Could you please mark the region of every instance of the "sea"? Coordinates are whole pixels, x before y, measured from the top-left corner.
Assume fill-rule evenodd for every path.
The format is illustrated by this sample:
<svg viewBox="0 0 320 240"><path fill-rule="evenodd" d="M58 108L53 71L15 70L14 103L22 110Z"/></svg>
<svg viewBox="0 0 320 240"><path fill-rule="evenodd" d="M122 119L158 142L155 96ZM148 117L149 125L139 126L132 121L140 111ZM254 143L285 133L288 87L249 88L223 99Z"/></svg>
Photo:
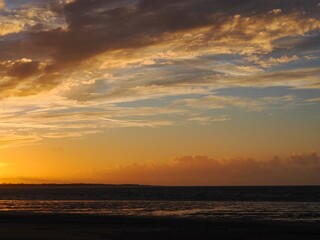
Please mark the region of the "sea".
<svg viewBox="0 0 320 240"><path fill-rule="evenodd" d="M109 185L1 185L0 190L0 213L11 214L21 213L26 214L71 214L117 216L139 216L162 217L193 218L202 218L222 220L255 220L320 222L320 186L290 186L268 187L171 187L124 185L117 186Z"/></svg>

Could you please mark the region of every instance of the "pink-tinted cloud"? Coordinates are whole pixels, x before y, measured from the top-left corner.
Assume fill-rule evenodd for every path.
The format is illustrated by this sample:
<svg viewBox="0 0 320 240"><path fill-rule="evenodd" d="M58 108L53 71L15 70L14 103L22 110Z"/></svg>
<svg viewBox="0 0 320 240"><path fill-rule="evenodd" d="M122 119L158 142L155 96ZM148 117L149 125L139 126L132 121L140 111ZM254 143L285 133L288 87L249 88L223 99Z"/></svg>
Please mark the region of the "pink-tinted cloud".
<svg viewBox="0 0 320 240"><path fill-rule="evenodd" d="M206 156L186 156L178 158L169 163L163 164L136 164L128 165L107 169L98 173L94 176L99 176L99 180L108 183L134 183L164 185L306 185L310 184L313 185L320 184L320 159L316 152L307 155L295 154L285 159L276 156L269 160L265 161L261 161L249 158L238 158L217 160Z"/></svg>

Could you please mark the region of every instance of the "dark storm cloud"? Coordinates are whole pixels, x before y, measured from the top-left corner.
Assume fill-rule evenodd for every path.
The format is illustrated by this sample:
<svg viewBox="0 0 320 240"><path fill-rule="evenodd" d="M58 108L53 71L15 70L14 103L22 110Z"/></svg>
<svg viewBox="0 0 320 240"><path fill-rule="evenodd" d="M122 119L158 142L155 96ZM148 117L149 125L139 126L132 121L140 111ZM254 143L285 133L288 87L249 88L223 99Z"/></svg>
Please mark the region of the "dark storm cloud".
<svg viewBox="0 0 320 240"><path fill-rule="evenodd" d="M36 74L39 74L40 69L40 63L38 62L22 62L18 61L10 65L7 70L7 76L14 77L22 78L26 78L32 76Z"/></svg>
<svg viewBox="0 0 320 240"><path fill-rule="evenodd" d="M58 61L78 61L94 55L108 50L128 48L136 48L152 44L158 41L162 34L169 32L189 29L201 26L210 25L212 10L208 11L193 1L142 1L129 4L128 1L101 1L77 1L66 6L65 11L66 20L69 26L67 32L59 29L52 31L36 33L32 37L38 44L48 46L49 48L53 47L56 51L54 58ZM127 4L120 4L120 2Z"/></svg>
<svg viewBox="0 0 320 240"><path fill-rule="evenodd" d="M10 79L10 80L1 81L0 84L0 93L1 95L5 94L6 91L11 89L19 85L21 81L21 80L40 74L40 68L41 63L37 62L32 62L31 60L27 59L19 59L21 60L13 61L8 61L1 64L0 65L0 77L6 76L6 77Z"/></svg>
<svg viewBox="0 0 320 240"><path fill-rule="evenodd" d="M56 61L78 61L102 52L113 49L132 48L140 47L152 44L160 41L163 34L173 32L180 31L207 26L212 26L214 31L219 32L219 26L230 18L237 14L244 16L255 16L261 14L265 14L277 8L281 8L283 12L308 11L308 15L316 10L317 1L288 0L278 1L262 1L244 0L240 1L236 0L225 1L219 0L144 0L137 1L118 0L77 0L68 4L63 7L54 1L49 1L51 10L60 14L61 18L65 18L68 25L68 30L59 28L46 31L38 31L36 26L31 29L31 43L37 47L41 46L56 52L53 56ZM26 47L30 47L30 41L16 42Z"/></svg>
<svg viewBox="0 0 320 240"><path fill-rule="evenodd" d="M289 14L296 13L299 19L315 17L318 10L318 1L286 0L279 1L231 0L227 1L219 0L76 0L64 5L59 1L50 1L44 2L28 1L28 7L32 16L37 14L32 9L32 3L38 6L42 6L56 14L59 19L64 19L66 24L59 27L54 24L49 28L40 21L34 26L25 25L22 31L10 33L1 37L0 48L1 53L0 61L16 61L23 58L33 59L31 63L18 64L6 69L7 77L13 77L13 81L34 76L38 85L44 84L44 90L49 86L55 86L57 82L56 78L62 71L67 72L69 68L73 68L83 61L100 54L113 50L131 49L140 48L156 44L161 44L169 34L189 31L206 27L211 28L210 32L201 40L203 45L207 40L237 39L249 42L263 29L264 24L273 24L273 19L278 17L269 13L277 9L283 14ZM234 23L236 16L241 16L238 26L230 31L223 29L224 24ZM253 24L261 19L266 19L247 32L247 27L244 17L252 18L250 24ZM300 30L304 33L316 27L307 27L313 23L308 23L297 26L308 30ZM38 66L39 62L45 62L47 67L41 73ZM282 30L277 30L272 36L277 34ZM47 19L43 15L40 19ZM234 40L226 44L233 44ZM294 34L288 31L287 35ZM19 6L20 11L24 5ZM197 48L197 44L192 47Z"/></svg>
<svg viewBox="0 0 320 240"><path fill-rule="evenodd" d="M220 25L236 14L247 16L252 16L261 14L265 14L274 9L280 7L284 9L283 11L301 11L307 9L311 11L316 4L316 1L265 1L259 2L251 0L236 1L206 0L143 0L139 1L111 0L77 0L65 6L64 11L65 16L68 26L68 30L57 29L50 31L33 33L32 38L35 44L55 50L54 60L61 62L69 62L80 61L96 54L110 50L117 49L136 48L153 44L161 41L162 34L208 26L212 26L214 31L218 34Z"/></svg>

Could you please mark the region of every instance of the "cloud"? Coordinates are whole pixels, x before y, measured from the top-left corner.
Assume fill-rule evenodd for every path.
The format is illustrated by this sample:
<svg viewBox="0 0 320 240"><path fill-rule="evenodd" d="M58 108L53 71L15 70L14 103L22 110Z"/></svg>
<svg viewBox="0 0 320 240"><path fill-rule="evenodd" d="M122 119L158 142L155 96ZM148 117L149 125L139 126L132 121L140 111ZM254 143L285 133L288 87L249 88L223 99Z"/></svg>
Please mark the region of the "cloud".
<svg viewBox="0 0 320 240"><path fill-rule="evenodd" d="M99 176L100 182L117 183L121 183L128 182L145 184L166 185L305 185L309 184L316 185L320 184L320 159L316 152L304 155L300 154L295 154L283 159L277 156L267 161L251 159L252 158L237 158L217 160L206 156L186 156L178 158L171 162L161 164L153 163L125 165L107 169L99 172L94 172L95 176Z"/></svg>
<svg viewBox="0 0 320 240"><path fill-rule="evenodd" d="M0 37L3 36L14 33L18 33L18 32L22 31L23 27L23 26L20 22L16 21L12 21L10 22L1 22L0 25Z"/></svg>
<svg viewBox="0 0 320 240"><path fill-rule="evenodd" d="M98 104L95 102L83 104L57 96L54 91L50 96L46 94L34 96L24 97L26 101L22 102L20 97L3 99L0 111L0 135L3 137L0 139L2 147L12 147L23 144L27 144L48 138L80 138L87 135L104 131L111 128L146 127L154 127L167 126L175 124L176 120L171 120L162 116L182 114L185 110L177 108L170 109L161 107L120 107L115 104L102 102ZM29 136L33 136L31 141Z"/></svg>
<svg viewBox="0 0 320 240"><path fill-rule="evenodd" d="M3 36L11 34L23 32L46 31L59 27L65 27L65 21L63 17L57 11L60 5L58 1L51 1L47 2L41 1L35 1L15 3L10 4L4 9L4 1L2 0L0 2L0 11L2 6L3 8L0 17L1 22L0 27L0 36Z"/></svg>
<svg viewBox="0 0 320 240"><path fill-rule="evenodd" d="M214 116L207 111L214 109L224 110L234 108L244 111L261 111L272 108L292 107L301 100L290 95L258 99L229 96L214 96L217 89L232 87L255 87L288 86L296 88L319 88L319 69L317 64L320 21L313 1L286 0L282 1L258 1L249 0L228 2L217 0L140 0L50 1L30 0L9 2L0 12L0 104L5 107L0 109L2 124L0 131L3 135L36 135L38 139L53 137L82 136L114 127L153 127L189 123L209 124L234 118L225 112ZM156 103L150 107L147 100L151 100ZM317 104L317 100L309 103Z"/></svg>
<svg viewBox="0 0 320 240"><path fill-rule="evenodd" d="M215 122L220 122L229 121L230 119L231 118L225 115L222 115L217 117L207 116L193 116L189 118L188 117L188 121L195 122L197 122L201 124L202 125L207 125L211 124Z"/></svg>
<svg viewBox="0 0 320 240"><path fill-rule="evenodd" d="M12 96L22 96L33 95L38 93L44 90L50 89L58 84L54 79L52 75L48 74L45 74L48 66L47 62L34 61L31 59L21 58L23 59L5 61L0 63L0 77L2 80L0 83L0 99Z"/></svg>
<svg viewBox="0 0 320 240"><path fill-rule="evenodd" d="M272 47L272 40L293 35L302 35L307 32L320 28L320 22L314 18L305 18L300 14L294 11L281 15L276 18L260 11L250 15L246 12L239 10L247 3L236 4L231 8L220 1L195 1L191 0L185 1L176 0L162 2L160 8L158 1L142 1L96 1L92 2L76 1L66 5L64 9L68 28L59 28L48 31L37 31L32 34L32 41L36 44L54 51L54 59L60 64L77 61L78 62L104 52L119 49L139 48L166 42L173 38L181 40L181 38L176 38L173 34L187 33L199 29L204 29L208 31L196 38L190 38L187 46L195 44L194 40L198 40L197 47L213 44L217 46L228 43L231 48L244 47L243 51L248 51L253 48L260 51L270 51Z"/></svg>
<svg viewBox="0 0 320 240"><path fill-rule="evenodd" d="M60 72L78 70L74 66L104 54L108 55L112 51L120 50L125 51L134 50L138 51L152 46L161 50L170 49L178 58L183 55L196 56L212 53L253 54L262 54L270 52L274 49L273 41L290 36L302 36L309 32L320 28L320 21L312 16L313 7L311 3L305 3L302 8L309 11L311 15L302 15L300 9L290 7L293 3L288 1L289 7L281 4L266 1L263 9L253 1L243 1L234 3L232 8L222 1L192 0L183 1L179 0L161 2L140 0L132 1L99 1L53 1L49 4L38 1L33 1L28 5L21 5L18 9L13 8L5 16L6 21L11 24L17 21L20 28L11 33L22 32L19 41L13 38L3 42L2 45L12 43L6 46L3 56L9 55L11 61L23 58L33 59L35 63L44 61L52 63L43 77L52 79L54 73L61 73L54 77L56 82L64 83L64 75ZM38 87L38 91L46 90L58 85L47 83L51 81L39 81L39 84L51 86ZM271 57L269 66L283 62L284 58L276 59ZM153 59L144 59L140 57L140 62L148 65L157 62ZM35 94L35 92L26 91L26 94ZM254 8L254 12L248 10Z"/></svg>
<svg viewBox="0 0 320 240"><path fill-rule="evenodd" d="M271 71L263 72L258 73L254 75L238 76L227 76L223 79L220 80L219 84L226 86L246 86L250 87L254 86L258 87L281 86L291 86L297 88L319 88L319 77L320 69L316 67L311 67L307 68L301 68L290 70ZM259 81L256 80L259 79Z"/></svg>
<svg viewBox="0 0 320 240"><path fill-rule="evenodd" d="M281 97L266 97L258 99L239 97L210 95L200 98L196 98L180 100L175 101L172 105L182 105L190 107L196 109L223 109L227 108L234 107L242 109L245 109L249 111L262 111L265 107L269 107L273 105L287 105L294 102L294 97L289 95Z"/></svg>
<svg viewBox="0 0 320 240"><path fill-rule="evenodd" d="M11 147L15 146L19 146L33 143L40 140L40 139L38 136L34 135L8 135L10 136L1 135L0 140L0 148L5 148L9 146Z"/></svg>
<svg viewBox="0 0 320 240"><path fill-rule="evenodd" d="M247 58L248 61L258 64L263 67L268 67L275 66L281 64L288 63L300 60L300 59L297 55L289 56L285 55L277 58L273 57L268 58L270 59L264 60L259 57L255 55L252 55Z"/></svg>
<svg viewBox="0 0 320 240"><path fill-rule="evenodd" d="M269 11L269 14L273 14L276 15L282 13L282 10L280 9L274 9L271 11Z"/></svg>
<svg viewBox="0 0 320 240"><path fill-rule="evenodd" d="M320 45L319 43L320 37L320 35L318 31L314 31L316 32L311 32L310 34L303 36L305 35L297 35L289 36L277 39L273 43L276 48L284 49L285 51L288 50L294 50L298 52L300 52L304 51L308 53L308 52L317 51Z"/></svg>
<svg viewBox="0 0 320 240"><path fill-rule="evenodd" d="M42 65L38 62L34 62L30 59L23 58L15 61L8 61L2 64L4 67L6 71L6 76L10 77L25 78L32 76L36 74L39 74L41 66Z"/></svg>
<svg viewBox="0 0 320 240"><path fill-rule="evenodd" d="M320 97L316 98L312 98L305 100L305 102L312 103L316 102L320 102Z"/></svg>

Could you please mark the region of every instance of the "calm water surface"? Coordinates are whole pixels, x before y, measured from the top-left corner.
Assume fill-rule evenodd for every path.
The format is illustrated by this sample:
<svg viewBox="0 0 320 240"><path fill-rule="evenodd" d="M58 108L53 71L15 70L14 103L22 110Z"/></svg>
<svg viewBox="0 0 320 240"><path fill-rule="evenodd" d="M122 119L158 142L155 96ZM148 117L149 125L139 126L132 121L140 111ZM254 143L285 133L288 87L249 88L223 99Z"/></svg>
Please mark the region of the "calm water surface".
<svg viewBox="0 0 320 240"><path fill-rule="evenodd" d="M294 221L320 221L320 187L114 187L89 187L0 187L0 211L5 212L83 214L139 216L165 216L228 219L277 220Z"/></svg>

